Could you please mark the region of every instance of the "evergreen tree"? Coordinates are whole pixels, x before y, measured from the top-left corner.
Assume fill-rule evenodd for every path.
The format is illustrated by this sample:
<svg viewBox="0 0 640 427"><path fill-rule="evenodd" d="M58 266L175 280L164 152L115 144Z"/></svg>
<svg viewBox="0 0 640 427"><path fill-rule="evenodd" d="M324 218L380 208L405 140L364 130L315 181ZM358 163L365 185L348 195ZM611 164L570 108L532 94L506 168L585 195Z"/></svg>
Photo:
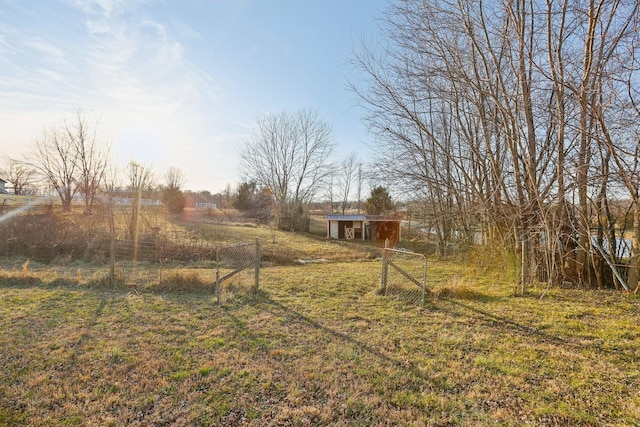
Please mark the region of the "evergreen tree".
<svg viewBox="0 0 640 427"><path fill-rule="evenodd" d="M389 194L387 189L381 186L377 186L371 191L371 195L365 202L365 207L364 207L366 214L375 215L380 215L389 213L394 211L395 207Z"/></svg>

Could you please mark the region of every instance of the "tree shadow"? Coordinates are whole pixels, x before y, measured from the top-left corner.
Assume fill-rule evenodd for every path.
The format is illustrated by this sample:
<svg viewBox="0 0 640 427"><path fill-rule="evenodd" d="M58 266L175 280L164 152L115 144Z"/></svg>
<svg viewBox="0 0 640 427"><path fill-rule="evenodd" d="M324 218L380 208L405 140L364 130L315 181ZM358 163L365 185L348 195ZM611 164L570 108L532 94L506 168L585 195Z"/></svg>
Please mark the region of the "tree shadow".
<svg viewBox="0 0 640 427"><path fill-rule="evenodd" d="M562 336L546 332L534 326L521 323L507 317L498 315L463 302L454 300L446 300L451 304L459 308L459 311L445 309L439 306L435 309L456 317L463 315L463 310L473 313L476 319L488 327L507 333L517 333L527 338L534 338L542 342L558 346L562 346L568 349L582 351L586 349L591 349L597 352L611 356L623 356L624 351L619 349L609 349L602 346L599 340L595 340L585 337L581 339ZM628 357L634 357L631 353Z"/></svg>
<svg viewBox="0 0 640 427"><path fill-rule="evenodd" d="M5 275L0 272L0 287L11 288L19 288L23 289L37 287L41 287L45 285L41 278L29 274L19 275Z"/></svg>
<svg viewBox="0 0 640 427"><path fill-rule="evenodd" d="M312 328L336 340L341 341L358 349L372 356L380 362L401 370L417 379L430 384L435 389L443 388L436 379L429 377L412 361L397 358L367 343L357 339L347 333L333 329L310 317L274 299L262 289L250 300L244 301L276 317L286 317L288 321L294 322L306 328ZM236 327L241 331L243 336L251 340L259 338L250 331L247 322L237 317L232 306L223 305L222 309Z"/></svg>

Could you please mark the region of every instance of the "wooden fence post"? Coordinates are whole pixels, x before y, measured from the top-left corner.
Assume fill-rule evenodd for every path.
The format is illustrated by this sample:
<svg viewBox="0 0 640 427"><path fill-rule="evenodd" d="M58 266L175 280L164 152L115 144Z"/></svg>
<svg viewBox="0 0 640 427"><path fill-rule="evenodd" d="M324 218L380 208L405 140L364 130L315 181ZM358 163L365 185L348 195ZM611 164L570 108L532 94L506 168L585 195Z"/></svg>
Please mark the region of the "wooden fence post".
<svg viewBox="0 0 640 427"><path fill-rule="evenodd" d="M388 267L387 262L388 254L389 252L387 251L388 247L389 241L387 238L385 241L385 248L383 249L382 264L381 286L381 290L380 291L382 295L386 295L387 287L387 277Z"/></svg>

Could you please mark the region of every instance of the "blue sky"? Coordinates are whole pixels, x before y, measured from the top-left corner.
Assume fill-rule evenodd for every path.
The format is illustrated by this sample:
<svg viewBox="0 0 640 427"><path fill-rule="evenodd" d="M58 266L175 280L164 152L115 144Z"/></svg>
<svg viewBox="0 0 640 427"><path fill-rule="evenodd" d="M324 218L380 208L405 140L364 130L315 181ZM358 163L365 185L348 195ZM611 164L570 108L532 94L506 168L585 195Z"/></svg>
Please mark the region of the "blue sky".
<svg viewBox="0 0 640 427"><path fill-rule="evenodd" d="M25 157L44 129L81 109L91 118L100 118L100 131L111 140L114 157L121 168L131 159L153 166L158 182L171 165L185 171L187 189L217 192L239 183L238 152L260 114L311 109L332 126L338 156L364 150L369 139L355 96L347 87L347 78L356 81L360 78L348 61L353 48L361 39L374 44L379 34L376 21L386 6L386 0L60 0L0 0L0 156Z"/></svg>

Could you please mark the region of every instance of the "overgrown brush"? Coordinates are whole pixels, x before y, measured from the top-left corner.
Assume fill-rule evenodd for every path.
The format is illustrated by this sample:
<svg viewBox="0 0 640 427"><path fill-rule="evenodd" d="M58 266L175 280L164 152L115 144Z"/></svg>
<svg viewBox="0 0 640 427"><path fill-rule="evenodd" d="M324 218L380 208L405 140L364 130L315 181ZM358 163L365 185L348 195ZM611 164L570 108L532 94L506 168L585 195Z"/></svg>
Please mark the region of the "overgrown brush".
<svg viewBox="0 0 640 427"><path fill-rule="evenodd" d="M191 272L170 272L164 275L158 283L149 288L150 290L158 292L211 292L213 289L213 284L202 279L198 272L195 271Z"/></svg>
<svg viewBox="0 0 640 427"><path fill-rule="evenodd" d="M455 275L446 282L437 286L430 291L434 302L440 299L456 299L476 301L482 301L490 298L489 296L481 292L466 279L459 275Z"/></svg>
<svg viewBox="0 0 640 427"><path fill-rule="evenodd" d="M0 246L0 255L9 256L25 256L41 262L50 262L58 258L81 259L89 262L96 256L108 251L110 241L108 228L108 224L102 214L88 215L73 213L64 214L53 210L47 213L33 213L27 212L1 224L0 233L6 237L6 245Z"/></svg>

